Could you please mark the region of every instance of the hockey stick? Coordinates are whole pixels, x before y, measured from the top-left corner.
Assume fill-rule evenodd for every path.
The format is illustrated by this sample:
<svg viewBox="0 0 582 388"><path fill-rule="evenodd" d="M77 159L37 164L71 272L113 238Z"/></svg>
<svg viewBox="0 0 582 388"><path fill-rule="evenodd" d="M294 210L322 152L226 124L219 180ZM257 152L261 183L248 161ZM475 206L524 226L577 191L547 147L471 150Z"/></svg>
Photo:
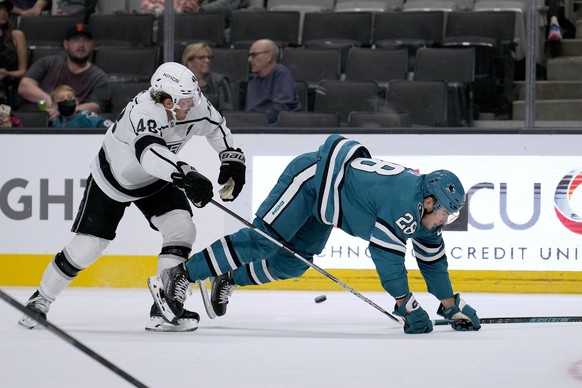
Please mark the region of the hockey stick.
<svg viewBox="0 0 582 388"><path fill-rule="evenodd" d="M480 318L480 324L501 324L524 323L559 323L578 322L582 322L582 316L556 316L552 317L507 317L485 318ZM434 321L434 325L448 325L454 322L454 320L440 319Z"/></svg>
<svg viewBox="0 0 582 388"><path fill-rule="evenodd" d="M250 228L279 247L284 249L307 265L334 282L360 299L367 303L393 320L403 325L404 324L403 320L387 311L363 295L315 264L301 256L286 245L259 229L254 225L243 218L226 207L212 199L211 202L213 204Z"/></svg>
<svg viewBox="0 0 582 388"><path fill-rule="evenodd" d="M135 387L146 388L148 387L133 377L80 342L56 326L49 322L39 314L27 308L0 289L0 298L2 299L14 307L32 318L51 332L81 351L121 377Z"/></svg>

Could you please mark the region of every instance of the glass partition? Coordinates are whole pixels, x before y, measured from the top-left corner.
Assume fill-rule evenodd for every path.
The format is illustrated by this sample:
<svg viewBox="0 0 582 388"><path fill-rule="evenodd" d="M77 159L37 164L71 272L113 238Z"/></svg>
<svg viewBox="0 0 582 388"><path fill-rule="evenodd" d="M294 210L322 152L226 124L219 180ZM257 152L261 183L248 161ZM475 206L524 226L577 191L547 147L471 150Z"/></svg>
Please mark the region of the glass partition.
<svg viewBox="0 0 582 388"><path fill-rule="evenodd" d="M425 116L433 105L428 98L413 98L408 104L402 95L392 96L389 83L398 77L410 82L445 81L448 86L446 120L422 117L417 120L417 114L411 113L410 126L419 126L497 128L541 128L579 127L582 120L582 42L576 38L582 34L576 31L577 21L582 12L582 2L574 0L483 0L446 2L445 6L436 1L407 0L398 5L366 10L364 2L356 10L335 5L333 9L319 9L314 5L282 4L269 8L269 2L253 1L246 9L232 9L224 14L224 34L216 40L192 29L186 37L181 25L184 11L158 14L158 44L164 47L163 61L182 61L181 55L186 44L204 40L225 59L224 50L247 50L252 42L260 37L271 38L280 46L280 59L300 78L306 73L302 67L284 58L285 53L294 54L291 49L300 48L304 50L331 49L340 51L338 80L347 81L376 81L378 85L377 112L392 113L414 112L419 110L418 103ZM370 12L373 16L369 32L351 26L348 18L336 19L335 15L320 19L327 23L315 30L310 26L311 14L346 14ZM302 109L303 114L318 110L314 100L325 93L318 82L324 79L296 79L297 83L307 84L307 96ZM298 38L283 37L276 27L284 24L280 12L299 12ZM395 63L396 56L380 56L378 51L405 50L408 54L405 72L400 75L388 66ZM246 80L231 78L231 88L236 97L234 109L243 110ZM366 64L367 59L377 62L386 61L384 73L376 71L377 66ZM221 72L231 72L226 64L215 60L211 66ZM322 62L310 60L304 67L313 69ZM443 32L436 37L429 35L433 23L437 31ZM174 0L166 0L166 8L174 8ZM335 20L346 21L338 29ZM340 126L350 126L347 120L340 121ZM260 19L251 19L255 13L260 13ZM372 50L377 51L376 56L366 54ZM467 65L474 73L466 74ZM359 39L367 33L370 39ZM339 100L338 111L344 110ZM549 21L553 14L558 19ZM561 27L552 26L556 21Z"/></svg>

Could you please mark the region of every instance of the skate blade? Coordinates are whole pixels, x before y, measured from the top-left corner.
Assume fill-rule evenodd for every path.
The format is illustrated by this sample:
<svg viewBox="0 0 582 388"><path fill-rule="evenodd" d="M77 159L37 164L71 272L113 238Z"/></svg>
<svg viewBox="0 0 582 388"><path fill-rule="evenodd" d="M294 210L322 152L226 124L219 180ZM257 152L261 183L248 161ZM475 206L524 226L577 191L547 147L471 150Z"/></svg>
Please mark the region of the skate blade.
<svg viewBox="0 0 582 388"><path fill-rule="evenodd" d="M147 284L155 303L159 309L165 321L170 324L174 324L176 321L176 316L173 312L163 296L162 295L163 289L163 285L159 276L155 276L148 278Z"/></svg>
<svg viewBox="0 0 582 388"><path fill-rule="evenodd" d="M189 332L197 330L198 326L198 321L191 319L178 319L178 323L176 325L167 323L163 318L159 317L152 317L150 321L145 327L145 330L151 332Z"/></svg>
<svg viewBox="0 0 582 388"><path fill-rule="evenodd" d="M213 309L208 291L207 285L211 283L210 282L208 278L203 280L199 280L199 286L203 303L205 308L206 312L210 319L215 319L217 316Z"/></svg>

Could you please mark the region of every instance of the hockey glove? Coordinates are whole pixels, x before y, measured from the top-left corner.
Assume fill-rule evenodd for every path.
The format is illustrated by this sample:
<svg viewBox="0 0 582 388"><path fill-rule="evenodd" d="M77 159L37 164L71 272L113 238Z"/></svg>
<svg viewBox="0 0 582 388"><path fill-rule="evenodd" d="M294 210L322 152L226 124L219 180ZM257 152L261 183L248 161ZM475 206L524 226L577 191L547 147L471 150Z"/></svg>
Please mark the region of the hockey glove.
<svg viewBox="0 0 582 388"><path fill-rule="evenodd" d="M396 304L394 314L404 318L405 322L404 327L404 333L411 334L430 333L433 329L433 325L427 313L418 303L415 299L412 293L409 292L406 296L404 301L400 307Z"/></svg>
<svg viewBox="0 0 582 388"><path fill-rule="evenodd" d="M183 189L186 195L196 207L201 208L209 203L213 196L213 189L211 181L194 169L194 168L183 162L178 162L179 172L173 173L171 176L175 185L180 188Z"/></svg>
<svg viewBox="0 0 582 388"><path fill-rule="evenodd" d="M465 303L458 293L455 296L455 306L445 309L441 302L436 314L448 319L456 320L451 325L454 330L461 331L478 331L481 327L480 320L476 313L476 310L469 305Z"/></svg>
<svg viewBox="0 0 582 388"><path fill-rule="evenodd" d="M220 196L223 201L233 201L240 193L245 183L245 174L246 170L245 161L245 156L240 148L234 149L230 148L218 154L221 161L220 171L218 179L218 183L224 186L219 191Z"/></svg>

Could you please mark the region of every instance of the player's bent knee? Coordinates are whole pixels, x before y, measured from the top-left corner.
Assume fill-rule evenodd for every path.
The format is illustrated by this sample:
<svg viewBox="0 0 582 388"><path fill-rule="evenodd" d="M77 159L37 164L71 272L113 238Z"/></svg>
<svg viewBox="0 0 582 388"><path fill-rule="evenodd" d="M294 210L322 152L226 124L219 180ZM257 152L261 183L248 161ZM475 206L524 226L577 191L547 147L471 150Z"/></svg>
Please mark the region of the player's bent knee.
<svg viewBox="0 0 582 388"><path fill-rule="evenodd" d="M77 268L82 269L89 267L102 253L111 241L104 239L92 236L91 235L77 234L65 247L63 251L67 259Z"/></svg>
<svg viewBox="0 0 582 388"><path fill-rule="evenodd" d="M161 233L163 238L163 246L186 246L191 247L195 240L196 234L196 228L189 213L184 210L174 210L159 216L153 217L151 221L158 229Z"/></svg>

